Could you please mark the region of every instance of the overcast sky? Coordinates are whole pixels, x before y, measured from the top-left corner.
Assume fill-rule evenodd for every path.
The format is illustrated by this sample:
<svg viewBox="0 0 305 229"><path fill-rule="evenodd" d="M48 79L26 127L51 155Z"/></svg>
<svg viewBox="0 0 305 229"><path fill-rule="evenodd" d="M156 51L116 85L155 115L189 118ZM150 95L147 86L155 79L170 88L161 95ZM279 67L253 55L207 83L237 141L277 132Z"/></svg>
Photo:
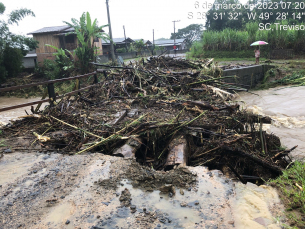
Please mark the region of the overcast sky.
<svg viewBox="0 0 305 229"><path fill-rule="evenodd" d="M124 37L123 26L125 24L126 36L135 39L143 38L153 40L152 30L155 29L155 40L162 37L169 38L173 30L173 20L180 20L176 25L176 30L187 26L194 23L203 24L206 22L201 19L188 19L188 12L205 12L208 10L201 8L196 10L194 5L196 1L190 0L109 0L110 12L113 36L115 38ZM5 15L13 10L25 7L32 10L36 15L36 17L28 17L22 20L19 25L11 28L12 32L25 35L30 32L37 30L44 27L64 25L63 21L71 21L71 17L79 19L83 12L89 12L92 18L97 18L99 25L103 25L108 24L106 6L106 0L76 0L72 1L64 0L2 0L6 8ZM206 1L198 1L203 3Z"/></svg>
<svg viewBox="0 0 305 229"><path fill-rule="evenodd" d="M181 20L176 23L176 31L189 25L194 23L199 24L205 24L205 20L196 18L201 16L201 12L208 12L202 7L207 3L213 3L214 0L133 0L109 0L110 13L111 19L113 38L117 38L124 37L123 26L125 24L126 36L132 39L141 39L139 38L153 40L152 30L155 29L155 40L162 37L169 38L174 29L172 20ZM104 25L108 24L106 6L106 0L40 0L0 0L6 7L6 12L0 19L5 18L5 16L13 10L21 8L26 8L30 9L35 13L36 17L27 17L20 22L18 26L11 27L11 31L18 34L26 35L26 34L44 27L64 25L63 21L71 21L71 17L79 19L83 12L89 12L92 18L97 19L100 25ZM190 12L194 14L194 19L188 19L188 15ZM195 2L199 2L200 6L197 10L195 7ZM241 1L246 3L246 0Z"/></svg>

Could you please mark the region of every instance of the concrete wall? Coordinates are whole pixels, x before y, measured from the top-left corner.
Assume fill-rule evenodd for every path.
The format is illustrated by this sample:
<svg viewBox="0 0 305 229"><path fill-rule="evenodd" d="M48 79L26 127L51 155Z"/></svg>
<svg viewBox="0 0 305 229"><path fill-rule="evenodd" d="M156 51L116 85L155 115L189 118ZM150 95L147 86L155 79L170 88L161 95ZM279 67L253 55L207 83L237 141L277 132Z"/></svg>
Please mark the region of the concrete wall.
<svg viewBox="0 0 305 229"><path fill-rule="evenodd" d="M26 68L35 68L35 65L36 57L29 57L25 58L24 56L23 61L23 67Z"/></svg>
<svg viewBox="0 0 305 229"><path fill-rule="evenodd" d="M246 85L250 85L249 86L248 88L252 88L254 87L263 80L265 72L269 70L270 68L274 68L274 66L270 65L255 65L253 66L243 67L236 69L228 69L223 71L223 76L232 76L236 75L238 77L236 78L230 78L222 80L228 83L234 83Z"/></svg>

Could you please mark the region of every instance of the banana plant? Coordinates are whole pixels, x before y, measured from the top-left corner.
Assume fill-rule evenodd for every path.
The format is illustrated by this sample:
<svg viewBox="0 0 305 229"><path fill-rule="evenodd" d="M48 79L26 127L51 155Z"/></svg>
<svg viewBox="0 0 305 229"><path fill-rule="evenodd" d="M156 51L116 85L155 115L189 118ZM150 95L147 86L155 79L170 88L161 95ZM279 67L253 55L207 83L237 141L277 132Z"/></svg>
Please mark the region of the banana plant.
<svg viewBox="0 0 305 229"><path fill-rule="evenodd" d="M61 71L60 73L60 77L68 77L73 70L74 69L74 65L73 62L75 58L75 54L66 49L59 48L49 44L46 44L46 46L50 47L58 51L52 54L57 58L55 58L55 62L56 62ZM66 54L67 52L70 56L70 57ZM69 58L72 57L72 60Z"/></svg>
<svg viewBox="0 0 305 229"><path fill-rule="evenodd" d="M74 32L67 33L67 35L72 34L76 34L78 42L78 46L75 51L76 57L77 55L79 66L80 64L81 73L85 73L89 72L90 67L90 63L94 60L97 54L95 52L97 48L94 45L94 39L97 38L105 40L109 40L109 36L104 32L103 33L103 29L109 25L98 26L98 22L96 18L92 23L92 21L89 12L83 13L79 20L72 18L70 22L63 21L70 27L74 28Z"/></svg>

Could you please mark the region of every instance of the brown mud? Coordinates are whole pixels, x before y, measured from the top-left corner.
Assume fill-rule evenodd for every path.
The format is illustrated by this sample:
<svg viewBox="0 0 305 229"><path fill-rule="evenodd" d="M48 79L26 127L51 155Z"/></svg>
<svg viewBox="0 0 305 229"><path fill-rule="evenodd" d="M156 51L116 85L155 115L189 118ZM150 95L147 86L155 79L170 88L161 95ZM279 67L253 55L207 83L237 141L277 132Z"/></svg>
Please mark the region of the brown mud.
<svg viewBox="0 0 305 229"><path fill-rule="evenodd" d="M39 153L16 153L8 154L0 161L1 173L12 179L2 182L0 190L1 228L136 228L235 228L265 228L259 218L264 218L267 223L267 228L279 228L275 218L281 216L279 212L282 208L276 193L269 187L261 187L238 184L227 178L218 170L209 171L206 167L179 167L168 172L151 170L145 166L141 166L132 159L124 159L120 157L113 157L97 153L85 155L70 156L54 153L43 154ZM173 185L174 192L161 192L163 184L167 186ZM122 198L122 193L126 188L130 194L126 196L129 201L126 205L126 198ZM28 161L21 164L18 162L23 159ZM14 167L17 171L11 171Z"/></svg>

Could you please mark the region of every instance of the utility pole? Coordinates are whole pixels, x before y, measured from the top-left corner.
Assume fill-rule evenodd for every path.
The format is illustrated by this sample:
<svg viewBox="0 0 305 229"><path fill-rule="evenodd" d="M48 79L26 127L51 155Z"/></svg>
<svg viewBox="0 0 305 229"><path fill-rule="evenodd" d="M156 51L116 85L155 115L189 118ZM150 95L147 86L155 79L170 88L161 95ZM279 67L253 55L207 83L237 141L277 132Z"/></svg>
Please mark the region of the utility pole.
<svg viewBox="0 0 305 229"><path fill-rule="evenodd" d="M155 46L154 35L154 28L153 31L153 41L152 54L153 56Z"/></svg>
<svg viewBox="0 0 305 229"><path fill-rule="evenodd" d="M174 46L176 46L175 42L176 43L175 27L175 23L177 22L180 22L180 20L175 20L177 21L173 21L174 25ZM176 55L176 48L174 51Z"/></svg>
<svg viewBox="0 0 305 229"><path fill-rule="evenodd" d="M125 30L125 26L123 24L124 34L125 40L125 44L126 52L128 52L127 44Z"/></svg>
<svg viewBox="0 0 305 229"><path fill-rule="evenodd" d="M114 52L113 42L112 37L112 33L111 24L109 10L108 0L106 0L107 12L108 18L109 30L109 34L111 41L110 39L110 44L111 58L114 63L116 60Z"/></svg>

